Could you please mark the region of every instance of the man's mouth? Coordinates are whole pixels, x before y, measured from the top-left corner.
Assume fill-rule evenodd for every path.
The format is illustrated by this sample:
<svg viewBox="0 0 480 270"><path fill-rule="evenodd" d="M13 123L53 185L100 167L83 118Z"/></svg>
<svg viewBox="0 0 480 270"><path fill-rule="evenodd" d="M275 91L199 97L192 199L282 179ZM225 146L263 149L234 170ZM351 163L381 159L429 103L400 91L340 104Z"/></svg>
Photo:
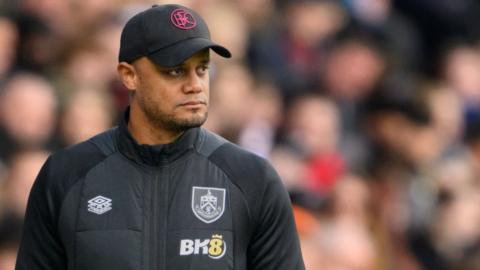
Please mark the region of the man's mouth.
<svg viewBox="0 0 480 270"><path fill-rule="evenodd" d="M188 101L180 104L179 106L193 108L198 108L204 106L206 106L206 102L204 101L198 100L194 100L196 101Z"/></svg>

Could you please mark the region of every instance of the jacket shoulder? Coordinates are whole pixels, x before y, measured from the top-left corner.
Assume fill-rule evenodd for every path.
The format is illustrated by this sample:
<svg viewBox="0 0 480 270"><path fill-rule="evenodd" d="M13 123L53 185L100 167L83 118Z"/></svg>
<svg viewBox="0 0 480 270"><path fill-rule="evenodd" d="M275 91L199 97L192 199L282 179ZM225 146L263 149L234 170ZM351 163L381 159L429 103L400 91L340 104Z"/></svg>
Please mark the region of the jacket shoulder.
<svg viewBox="0 0 480 270"><path fill-rule="evenodd" d="M60 168L67 168L63 172L73 174L80 173L84 170L90 167L104 158L116 152L115 133L116 127L95 136L88 140L72 146L59 150L50 157L53 163L63 166Z"/></svg>
<svg viewBox="0 0 480 270"><path fill-rule="evenodd" d="M64 193L79 179L84 175L92 168L99 163L109 155L114 152L111 144L106 143L108 138L112 135L113 130L109 130L88 140L72 146L59 150L51 155L43 166L41 178L37 180L44 182L43 184L47 187L53 188L58 192Z"/></svg>
<svg viewBox="0 0 480 270"><path fill-rule="evenodd" d="M250 208L251 214L255 222L261 210L258 200L264 196L271 185L278 186L282 186L281 180L272 165L265 159L257 155L245 150L238 146L230 142L225 142L214 150L208 158L213 163L223 171L228 177L232 184L240 189Z"/></svg>
<svg viewBox="0 0 480 270"><path fill-rule="evenodd" d="M259 181L268 181L272 180L271 177L265 177L274 172L274 170L270 163L265 159L238 146L230 142L226 142L220 146L210 155L209 159L227 171L234 175L242 176L243 182L253 181L256 185L260 184Z"/></svg>
<svg viewBox="0 0 480 270"><path fill-rule="evenodd" d="M200 145L197 149L197 151L224 169L239 171L246 167L254 170L244 171L244 173L252 173L268 169L272 169L268 161L261 157L246 150L218 135L204 129L201 129L201 134Z"/></svg>

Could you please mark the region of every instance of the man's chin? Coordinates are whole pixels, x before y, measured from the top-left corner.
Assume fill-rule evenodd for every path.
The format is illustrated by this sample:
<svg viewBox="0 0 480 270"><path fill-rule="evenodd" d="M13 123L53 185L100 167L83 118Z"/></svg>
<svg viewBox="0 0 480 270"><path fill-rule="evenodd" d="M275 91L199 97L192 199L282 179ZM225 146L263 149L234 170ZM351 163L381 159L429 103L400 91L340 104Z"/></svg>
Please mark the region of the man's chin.
<svg viewBox="0 0 480 270"><path fill-rule="evenodd" d="M176 119L173 124L177 130L185 130L190 128L194 128L202 126L206 121L207 119L207 115L202 115L204 116L193 116L184 118Z"/></svg>

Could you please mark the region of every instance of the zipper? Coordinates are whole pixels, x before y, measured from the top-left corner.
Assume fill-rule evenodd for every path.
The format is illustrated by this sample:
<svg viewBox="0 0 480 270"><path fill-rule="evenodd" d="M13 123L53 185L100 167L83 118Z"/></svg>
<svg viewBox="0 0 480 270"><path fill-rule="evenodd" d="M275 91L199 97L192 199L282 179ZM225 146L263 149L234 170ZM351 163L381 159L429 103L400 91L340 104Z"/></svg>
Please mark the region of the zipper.
<svg viewBox="0 0 480 270"><path fill-rule="evenodd" d="M152 190L152 213L150 221L151 233L151 237L149 240L151 253L150 264L152 270L166 270L166 252L168 217L168 200L169 176L167 172L168 168L164 167L156 170Z"/></svg>
<svg viewBox="0 0 480 270"><path fill-rule="evenodd" d="M149 242L150 248L150 265L152 270L157 270L157 258L158 254L157 249L158 238L156 222L157 218L157 212L158 204L157 200L158 180L158 173L155 173L153 179L152 187L151 192L151 205L150 228L150 238L146 240Z"/></svg>
<svg viewBox="0 0 480 270"><path fill-rule="evenodd" d="M167 265L166 258L167 249L166 244L167 246L168 228L168 211L169 199L168 201L169 195L169 182L170 178L169 171L168 167L165 167L164 173L165 172L163 181L161 182L162 184L161 194L163 195L162 214L162 228L161 237L162 243L160 252L162 260L162 264L163 268L160 269L167 269Z"/></svg>

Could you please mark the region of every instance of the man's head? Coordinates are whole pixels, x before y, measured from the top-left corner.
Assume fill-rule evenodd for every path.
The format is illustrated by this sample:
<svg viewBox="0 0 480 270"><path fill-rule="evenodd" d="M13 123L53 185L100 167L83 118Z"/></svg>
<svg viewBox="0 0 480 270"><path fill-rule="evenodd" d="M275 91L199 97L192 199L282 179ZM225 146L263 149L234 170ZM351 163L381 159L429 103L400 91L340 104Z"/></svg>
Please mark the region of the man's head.
<svg viewBox="0 0 480 270"><path fill-rule="evenodd" d="M176 132L202 125L207 117L209 93L209 78L208 69L210 56L209 49L224 57L231 57L230 52L225 48L211 41L207 25L197 13L187 8L177 5L163 5L150 8L132 17L127 23L122 33L120 48L118 71L125 86L132 91L131 112L140 114L146 124L155 129Z"/></svg>

